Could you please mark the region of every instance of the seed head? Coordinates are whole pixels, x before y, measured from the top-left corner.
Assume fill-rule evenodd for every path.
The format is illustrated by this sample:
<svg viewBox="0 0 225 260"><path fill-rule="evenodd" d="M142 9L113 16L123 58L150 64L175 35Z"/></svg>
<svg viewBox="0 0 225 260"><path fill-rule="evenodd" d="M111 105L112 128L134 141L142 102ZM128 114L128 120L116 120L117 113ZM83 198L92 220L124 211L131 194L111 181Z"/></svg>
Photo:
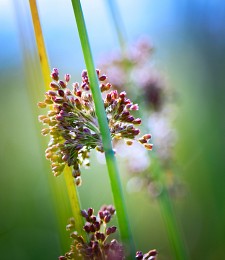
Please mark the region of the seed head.
<svg viewBox="0 0 225 260"><path fill-rule="evenodd" d="M73 167L73 176L77 185L81 185L80 166L90 166L89 157L90 150L95 149L104 153L98 122L96 115L95 108L90 88L88 75L86 70L83 70L81 76L82 80L81 84L77 83L73 83L73 91L66 87L70 79L70 74L65 74L64 81L59 79L59 73L58 69L53 69L51 76L54 81L50 83L50 90L45 93L45 98L44 102L39 102L38 106L42 108L49 107L47 115L40 115L38 120L49 127L42 130L43 135L50 134L50 140L46 154L46 158L51 161L51 166L54 176L59 176L62 172L66 165ZM126 92L119 93L115 90L111 90L103 100L108 121L109 128L112 139L124 139L127 144L131 145L141 131L135 126L141 124L141 119L135 117L131 114L133 110L138 110L138 104L133 104L131 100L126 97ZM105 82L100 85L101 92L109 91L111 87L110 83L106 82L106 75L101 75L100 70L97 70L97 74L100 81ZM149 150L151 145L147 143L148 139L143 137L144 142L138 141ZM107 222L109 217L104 218Z"/></svg>

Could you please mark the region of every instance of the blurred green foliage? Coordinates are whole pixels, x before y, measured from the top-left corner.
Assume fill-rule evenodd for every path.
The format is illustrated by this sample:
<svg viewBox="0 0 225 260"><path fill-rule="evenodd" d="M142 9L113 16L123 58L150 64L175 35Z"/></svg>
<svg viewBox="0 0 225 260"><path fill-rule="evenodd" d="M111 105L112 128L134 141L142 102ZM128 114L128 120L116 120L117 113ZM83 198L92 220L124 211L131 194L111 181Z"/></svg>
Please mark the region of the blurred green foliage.
<svg viewBox="0 0 225 260"><path fill-rule="evenodd" d="M164 71L170 83L178 93L179 114L176 123L179 134L179 141L176 147L176 157L181 168L180 177L185 184L184 195L174 201L176 211L188 248L190 259L225 259L224 245L225 241L225 192L224 188L225 178L225 162L224 158L225 136L225 119L224 114L225 92L225 33L223 29L225 10L224 1L158 1L145 1L141 4L136 0L131 4L125 0L120 6L130 40L143 33L153 39L157 52L155 59L160 69ZM1 1L0 16L0 85L1 93L0 97L1 111L0 115L1 125L0 131L1 141L0 221L0 251L1 259L9 260L14 259L56 259L62 252L52 195L48 186L47 177L50 173L44 166L44 148L40 146L39 128L36 115L34 116L33 108L38 98L30 99L28 82L35 87L43 85L31 28L23 19L20 25L26 32L23 39L19 38L18 18L12 1ZM43 21L43 26L51 63L65 72L72 73L72 80L76 81L84 65L73 19L70 3L65 3L66 13L61 13L60 0L54 4L55 9L52 13L52 1L45 5L43 1L38 1ZM172 260L171 250L158 205L156 200L150 199L144 192L139 194L125 194L131 223L138 249L145 251L151 248L157 248L160 254L159 259ZM92 207L97 209L103 204L112 202L106 168L98 163L92 155L92 168L83 172L83 185L79 190L83 208ZM96 1L99 9L89 17L87 23L95 58L118 45L107 17L103 1ZM93 4L83 0L84 11L90 14ZM101 28L105 29L108 38L95 37ZM121 172L125 190L126 178L122 171L126 166L121 162ZM134 25L130 17L130 8L136 11ZM34 66L26 70L26 62ZM103 17L105 24L100 20L95 17ZM25 10L29 21L29 9Z"/></svg>

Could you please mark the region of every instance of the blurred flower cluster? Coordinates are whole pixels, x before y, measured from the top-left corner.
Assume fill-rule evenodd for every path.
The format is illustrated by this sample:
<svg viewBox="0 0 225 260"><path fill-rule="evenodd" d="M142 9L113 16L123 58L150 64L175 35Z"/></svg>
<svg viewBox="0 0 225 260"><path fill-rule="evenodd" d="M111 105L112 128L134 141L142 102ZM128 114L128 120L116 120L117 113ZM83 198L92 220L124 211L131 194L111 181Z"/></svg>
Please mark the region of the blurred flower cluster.
<svg viewBox="0 0 225 260"><path fill-rule="evenodd" d="M174 162L173 149L176 143L177 137L177 133L173 126L173 122L176 114L175 94L157 70L152 58L154 50L148 39L143 38L121 53L113 53L107 56L106 60L105 55L99 65L108 76L113 88L120 90L122 88L126 90L136 103L141 104L141 112L137 115L142 117L143 121L143 129L147 131L151 130L154 146L154 158L149 156L145 149L134 144L131 148L126 150L121 142L117 142L117 151L126 161L126 167L131 175L127 187L129 191L139 191L143 189L143 186L147 186L147 189L150 195L156 196L160 194L161 190L161 184L154 172L156 168L156 160L168 180L168 186L174 191L178 181L175 175L171 174Z"/></svg>
<svg viewBox="0 0 225 260"><path fill-rule="evenodd" d="M84 69L81 75L82 79L81 85L77 82L72 84L72 91L68 87L68 83L70 79L70 74L65 74L64 81L59 79L59 73L57 69L53 69L51 76L53 80L50 84L51 89L45 93L45 101L37 103L40 108L48 107L47 115L40 115L39 119L43 124L49 126L41 131L43 135L50 134L50 141L46 150L46 158L51 161L52 170L55 176L60 175L66 165L73 167L73 175L78 186L81 182L80 175L80 166L89 166L89 153L91 149L96 149L97 151L104 152L97 118L96 116L94 104L90 90L90 85L87 73ZM111 84L106 81L106 75L100 75L100 71L96 70L100 82L102 82L99 87L101 91L109 126L112 139L123 139L127 145L132 145L135 138L146 150L151 150L153 145L149 143L151 135L147 134L137 139L141 131L137 128L141 123L141 119L134 117L131 113L138 110L138 105L133 103L126 95L125 91L118 93L116 89L109 92Z"/></svg>
<svg viewBox="0 0 225 260"><path fill-rule="evenodd" d="M115 214L115 208L111 205L103 205L96 215L94 215L94 209L90 208L81 211L81 214L86 221L83 227L83 229L87 235L87 241L80 235L79 235L75 229L75 223L74 218L70 219L66 229L71 232L70 237L72 240L69 253L68 251L64 256L60 256L59 260L75 259L94 260L102 260L106 259L111 260L121 260L125 259L125 255L123 247L116 239L111 239L112 234L114 234L117 230L116 226L109 226L110 221ZM136 259L143 259L156 260L157 252L156 250L150 250L148 253L144 254L139 250L136 254Z"/></svg>

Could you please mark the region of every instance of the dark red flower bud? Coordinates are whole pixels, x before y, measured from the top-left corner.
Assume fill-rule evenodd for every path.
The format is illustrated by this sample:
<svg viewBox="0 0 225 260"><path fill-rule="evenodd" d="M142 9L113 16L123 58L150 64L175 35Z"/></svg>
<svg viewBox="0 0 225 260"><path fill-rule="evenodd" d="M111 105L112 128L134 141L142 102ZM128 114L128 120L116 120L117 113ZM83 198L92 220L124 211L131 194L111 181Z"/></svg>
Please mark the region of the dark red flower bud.
<svg viewBox="0 0 225 260"><path fill-rule="evenodd" d="M102 81L106 80L107 76L106 78L106 75L103 75L99 77L99 80Z"/></svg>
<svg viewBox="0 0 225 260"><path fill-rule="evenodd" d="M136 119L131 123L136 124L138 125L141 124L141 120L142 119L138 118Z"/></svg>
<svg viewBox="0 0 225 260"><path fill-rule="evenodd" d="M64 97L64 95L65 95L63 90L59 89L61 90L58 90L58 94L62 97Z"/></svg>
<svg viewBox="0 0 225 260"><path fill-rule="evenodd" d="M95 231L95 227L92 223L90 226L90 232L95 232L96 230Z"/></svg>
<svg viewBox="0 0 225 260"><path fill-rule="evenodd" d="M107 223L111 220L111 216L110 215L106 215L104 218L104 222Z"/></svg>
<svg viewBox="0 0 225 260"><path fill-rule="evenodd" d="M88 216L92 216L93 212L94 212L93 208L88 208L87 212L88 214Z"/></svg>
<svg viewBox="0 0 225 260"><path fill-rule="evenodd" d="M100 229L100 224L97 220L96 222L94 222L95 231L99 231Z"/></svg>
<svg viewBox="0 0 225 260"><path fill-rule="evenodd" d="M103 220L104 219L104 215L103 211L99 211L98 214L101 220L102 219Z"/></svg>
<svg viewBox="0 0 225 260"><path fill-rule="evenodd" d="M57 96L57 93L53 91L49 90L51 91L47 91L46 94L46 95L53 96Z"/></svg>
<svg viewBox="0 0 225 260"><path fill-rule="evenodd" d="M58 81L59 77L57 73L53 72L51 74L52 79L56 81Z"/></svg>
<svg viewBox="0 0 225 260"><path fill-rule="evenodd" d="M62 88L66 88L66 85L64 81L60 80L59 83L59 84Z"/></svg>
<svg viewBox="0 0 225 260"><path fill-rule="evenodd" d="M123 101L126 96L126 92L124 91L120 93L119 96Z"/></svg>
<svg viewBox="0 0 225 260"><path fill-rule="evenodd" d="M145 138L143 139L147 140L151 139L151 134L146 134L141 138Z"/></svg>
<svg viewBox="0 0 225 260"><path fill-rule="evenodd" d="M129 116L126 118L126 122L133 122L134 124L135 121L133 116Z"/></svg>
<svg viewBox="0 0 225 260"><path fill-rule="evenodd" d="M88 233L92 232L91 231L91 227L90 229L91 225L91 224L87 222L84 226L83 229Z"/></svg>

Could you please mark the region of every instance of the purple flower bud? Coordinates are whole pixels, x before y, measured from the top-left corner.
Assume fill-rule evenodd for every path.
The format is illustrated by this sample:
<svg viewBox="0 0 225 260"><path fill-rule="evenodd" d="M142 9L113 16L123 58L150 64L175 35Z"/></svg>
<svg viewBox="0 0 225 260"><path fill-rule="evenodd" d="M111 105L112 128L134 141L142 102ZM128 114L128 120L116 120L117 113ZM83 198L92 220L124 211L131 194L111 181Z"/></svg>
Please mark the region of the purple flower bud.
<svg viewBox="0 0 225 260"><path fill-rule="evenodd" d="M146 134L141 138L145 138L143 139L147 140L151 139L151 134Z"/></svg>
<svg viewBox="0 0 225 260"><path fill-rule="evenodd" d="M52 79L58 81L59 77L59 74L58 69L54 68L53 69L51 75Z"/></svg>
<svg viewBox="0 0 225 260"><path fill-rule="evenodd" d="M81 210L81 215L86 218L88 217L88 214L86 210Z"/></svg>
<svg viewBox="0 0 225 260"><path fill-rule="evenodd" d="M64 119L64 117L62 115L58 114L59 115L55 115L57 116L55 117L57 121L63 121Z"/></svg>
<svg viewBox="0 0 225 260"><path fill-rule="evenodd" d="M129 111L124 111L121 115L122 118L125 118L129 116L130 115Z"/></svg>
<svg viewBox="0 0 225 260"><path fill-rule="evenodd" d="M90 233L90 228L91 224L87 222L86 223L83 228L87 233Z"/></svg>
<svg viewBox="0 0 225 260"><path fill-rule="evenodd" d="M95 228L94 224L91 224L90 227L90 232L95 232Z"/></svg>
<svg viewBox="0 0 225 260"><path fill-rule="evenodd" d="M111 92L114 99L117 99L118 98L118 94L117 90L115 90Z"/></svg>
<svg viewBox="0 0 225 260"><path fill-rule="evenodd" d="M60 80L59 83L59 84L62 88L66 88L66 85L64 81Z"/></svg>
<svg viewBox="0 0 225 260"><path fill-rule="evenodd" d="M103 75L99 77L99 80L102 81L106 80L107 76L106 78L106 75Z"/></svg>
<svg viewBox="0 0 225 260"><path fill-rule="evenodd" d="M143 253L141 251L137 251L136 254L136 259L140 260L143 259Z"/></svg>
<svg viewBox="0 0 225 260"><path fill-rule="evenodd" d="M139 108L138 104L135 104L131 106L130 109L130 110L134 110L135 111L139 109Z"/></svg>
<svg viewBox="0 0 225 260"><path fill-rule="evenodd" d="M97 220L96 222L94 222L95 231L99 231L100 229L100 224Z"/></svg>
<svg viewBox="0 0 225 260"><path fill-rule="evenodd" d="M136 119L131 123L136 124L138 125L141 124L141 120L142 119L138 118Z"/></svg>
<svg viewBox="0 0 225 260"><path fill-rule="evenodd" d="M62 104L64 101L64 99L62 98L54 98L54 100L53 101L58 104Z"/></svg>
<svg viewBox="0 0 225 260"><path fill-rule="evenodd" d="M127 104L126 107L127 111L128 110L131 108L132 104Z"/></svg>
<svg viewBox="0 0 225 260"><path fill-rule="evenodd" d="M94 241L92 245L92 248L95 252L99 250L99 245L98 241Z"/></svg>
<svg viewBox="0 0 225 260"><path fill-rule="evenodd" d="M129 116L126 118L126 122L133 122L134 121L134 117L133 116Z"/></svg>
<svg viewBox="0 0 225 260"><path fill-rule="evenodd" d="M123 101L126 96L126 92L124 91L120 93L119 96Z"/></svg>
<svg viewBox="0 0 225 260"><path fill-rule="evenodd" d="M64 78L66 82L69 82L71 78L70 74L65 74Z"/></svg>
<svg viewBox="0 0 225 260"><path fill-rule="evenodd" d="M115 233L117 228L114 226L110 227L109 226L106 230L106 234L109 235Z"/></svg>
<svg viewBox="0 0 225 260"><path fill-rule="evenodd" d="M111 220L111 215L106 215L104 218L104 222L107 223Z"/></svg>
<svg viewBox="0 0 225 260"><path fill-rule="evenodd" d="M115 233L117 229L117 227L116 226L112 226L111 229L111 233Z"/></svg>
<svg viewBox="0 0 225 260"><path fill-rule="evenodd" d="M54 83L56 82L51 82L50 85L51 88L55 90L58 90L59 88L58 84Z"/></svg>
<svg viewBox="0 0 225 260"><path fill-rule="evenodd" d="M97 239L97 240L101 240L104 241L105 239L105 235L104 234L100 232L96 232L95 235Z"/></svg>
<svg viewBox="0 0 225 260"><path fill-rule="evenodd" d="M61 90L58 90L58 94L62 97L64 97L64 95L65 95L63 90L59 89Z"/></svg>
<svg viewBox="0 0 225 260"><path fill-rule="evenodd" d="M83 145L82 144L78 144L75 146L75 150L79 150L83 148Z"/></svg>
<svg viewBox="0 0 225 260"><path fill-rule="evenodd" d="M139 138L138 141L142 144L147 143L147 140L142 137L143 138Z"/></svg>
<svg viewBox="0 0 225 260"><path fill-rule="evenodd" d="M46 94L47 95L52 96L50 97L57 96L57 93L53 91L49 90L51 91L47 91Z"/></svg>
<svg viewBox="0 0 225 260"><path fill-rule="evenodd" d="M89 217L92 216L93 212L94 212L93 208L88 208L87 212Z"/></svg>
<svg viewBox="0 0 225 260"><path fill-rule="evenodd" d="M82 79L83 77L87 77L87 71L85 70L83 70L81 74Z"/></svg>
<svg viewBox="0 0 225 260"><path fill-rule="evenodd" d="M104 215L103 211L99 211L98 214L101 220L102 219L103 220L104 219Z"/></svg>

